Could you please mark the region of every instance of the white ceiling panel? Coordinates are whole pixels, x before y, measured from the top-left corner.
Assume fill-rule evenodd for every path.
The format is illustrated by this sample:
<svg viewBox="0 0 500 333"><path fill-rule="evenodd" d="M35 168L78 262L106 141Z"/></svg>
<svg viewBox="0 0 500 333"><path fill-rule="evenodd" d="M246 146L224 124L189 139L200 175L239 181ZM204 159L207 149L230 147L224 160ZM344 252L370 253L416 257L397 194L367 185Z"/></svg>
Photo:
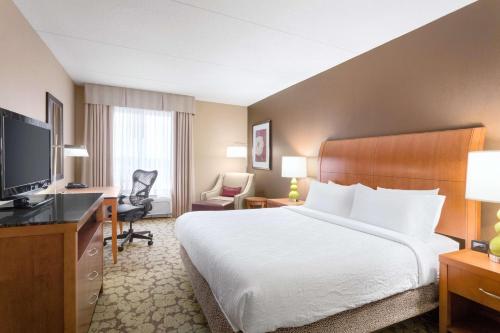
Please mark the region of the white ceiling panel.
<svg viewBox="0 0 500 333"><path fill-rule="evenodd" d="M384 0L380 1L364 0L335 1L319 0L239 0L176 0L15 0L16 4L76 83L90 82L193 95L198 99L240 105L248 105L345 61L473 2L469 0Z"/></svg>
<svg viewBox="0 0 500 333"><path fill-rule="evenodd" d="M360 54L431 22L447 14L473 2L465 0L340 0L302 0L298 1L282 0L261 0L245 1L223 0L175 0L175 2L245 21L255 23L267 28L289 33L302 38Z"/></svg>

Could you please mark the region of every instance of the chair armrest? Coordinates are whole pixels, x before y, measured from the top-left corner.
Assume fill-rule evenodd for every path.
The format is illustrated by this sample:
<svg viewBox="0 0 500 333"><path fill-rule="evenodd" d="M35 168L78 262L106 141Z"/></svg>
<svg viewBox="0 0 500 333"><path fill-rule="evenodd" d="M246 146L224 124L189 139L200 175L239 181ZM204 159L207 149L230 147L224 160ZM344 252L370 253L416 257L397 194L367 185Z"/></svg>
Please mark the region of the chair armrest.
<svg viewBox="0 0 500 333"><path fill-rule="evenodd" d="M253 175L251 175L244 190L244 191L239 194L234 196L234 203L235 209L243 209L244 207L244 199L247 197L254 196L255 194L255 189Z"/></svg>
<svg viewBox="0 0 500 333"><path fill-rule="evenodd" d="M207 200L209 199L220 195L220 188L215 188L217 189L214 189L207 191L201 193L201 200Z"/></svg>
<svg viewBox="0 0 500 333"><path fill-rule="evenodd" d="M144 198L138 202L138 204L143 206L145 211L146 212L150 212L148 211L152 210L152 202L155 200L151 198Z"/></svg>
<svg viewBox="0 0 500 333"><path fill-rule="evenodd" d="M118 203L120 204L124 204L124 200L127 196L123 194L120 194L118 197Z"/></svg>
<svg viewBox="0 0 500 333"><path fill-rule="evenodd" d="M222 182L223 178L222 175L219 175L219 176L216 183L213 188L207 191L202 192L200 196L200 199L203 200L207 200L209 199L220 195L220 192L222 188Z"/></svg>
<svg viewBox="0 0 500 333"><path fill-rule="evenodd" d="M248 197L253 196L253 194L248 191L247 191L234 196L234 205L235 209L243 209L245 205L244 204L245 198Z"/></svg>

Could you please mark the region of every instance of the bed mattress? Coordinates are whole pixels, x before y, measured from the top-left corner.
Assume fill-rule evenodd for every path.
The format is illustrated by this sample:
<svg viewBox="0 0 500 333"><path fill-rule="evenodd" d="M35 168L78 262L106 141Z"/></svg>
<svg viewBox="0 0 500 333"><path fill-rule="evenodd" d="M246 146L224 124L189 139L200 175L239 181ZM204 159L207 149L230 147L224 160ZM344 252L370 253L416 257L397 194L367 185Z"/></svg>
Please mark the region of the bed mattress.
<svg viewBox="0 0 500 333"><path fill-rule="evenodd" d="M281 327L296 327L306 325L341 312L358 307L409 290L435 283L437 279L438 256L434 247L405 235L352 220L300 207L282 207L270 209L218 212L194 212L183 215L176 221L176 234L192 263L207 282L219 307L233 330L252 333L273 331Z"/></svg>

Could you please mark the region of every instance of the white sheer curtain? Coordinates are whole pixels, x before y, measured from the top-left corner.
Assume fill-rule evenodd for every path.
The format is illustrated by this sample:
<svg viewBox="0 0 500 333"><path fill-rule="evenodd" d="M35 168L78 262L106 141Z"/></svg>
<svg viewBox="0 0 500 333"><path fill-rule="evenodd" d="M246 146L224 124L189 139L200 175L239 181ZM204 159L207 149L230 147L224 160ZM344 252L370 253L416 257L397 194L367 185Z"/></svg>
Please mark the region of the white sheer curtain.
<svg viewBox="0 0 500 333"><path fill-rule="evenodd" d="M170 198L172 185L171 178L173 143L173 117L172 112L151 110L123 107L115 107L113 111L113 182L115 186L120 186L123 193L128 193L132 187L132 174L136 169L151 170L158 170L158 176L150 194Z"/></svg>

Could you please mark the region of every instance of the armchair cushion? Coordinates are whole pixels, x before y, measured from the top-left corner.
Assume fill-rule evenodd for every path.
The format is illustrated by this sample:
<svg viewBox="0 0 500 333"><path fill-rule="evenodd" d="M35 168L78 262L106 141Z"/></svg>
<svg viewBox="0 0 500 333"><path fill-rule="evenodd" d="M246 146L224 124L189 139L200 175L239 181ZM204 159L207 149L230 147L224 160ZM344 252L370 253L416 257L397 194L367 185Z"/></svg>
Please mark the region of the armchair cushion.
<svg viewBox="0 0 500 333"><path fill-rule="evenodd" d="M232 201L234 201L234 197L222 196L216 196L211 198L207 201L213 200L228 201L234 202Z"/></svg>
<svg viewBox="0 0 500 333"><path fill-rule="evenodd" d="M241 187L237 187L223 186L221 196L232 197L233 197L238 194L241 193Z"/></svg>

